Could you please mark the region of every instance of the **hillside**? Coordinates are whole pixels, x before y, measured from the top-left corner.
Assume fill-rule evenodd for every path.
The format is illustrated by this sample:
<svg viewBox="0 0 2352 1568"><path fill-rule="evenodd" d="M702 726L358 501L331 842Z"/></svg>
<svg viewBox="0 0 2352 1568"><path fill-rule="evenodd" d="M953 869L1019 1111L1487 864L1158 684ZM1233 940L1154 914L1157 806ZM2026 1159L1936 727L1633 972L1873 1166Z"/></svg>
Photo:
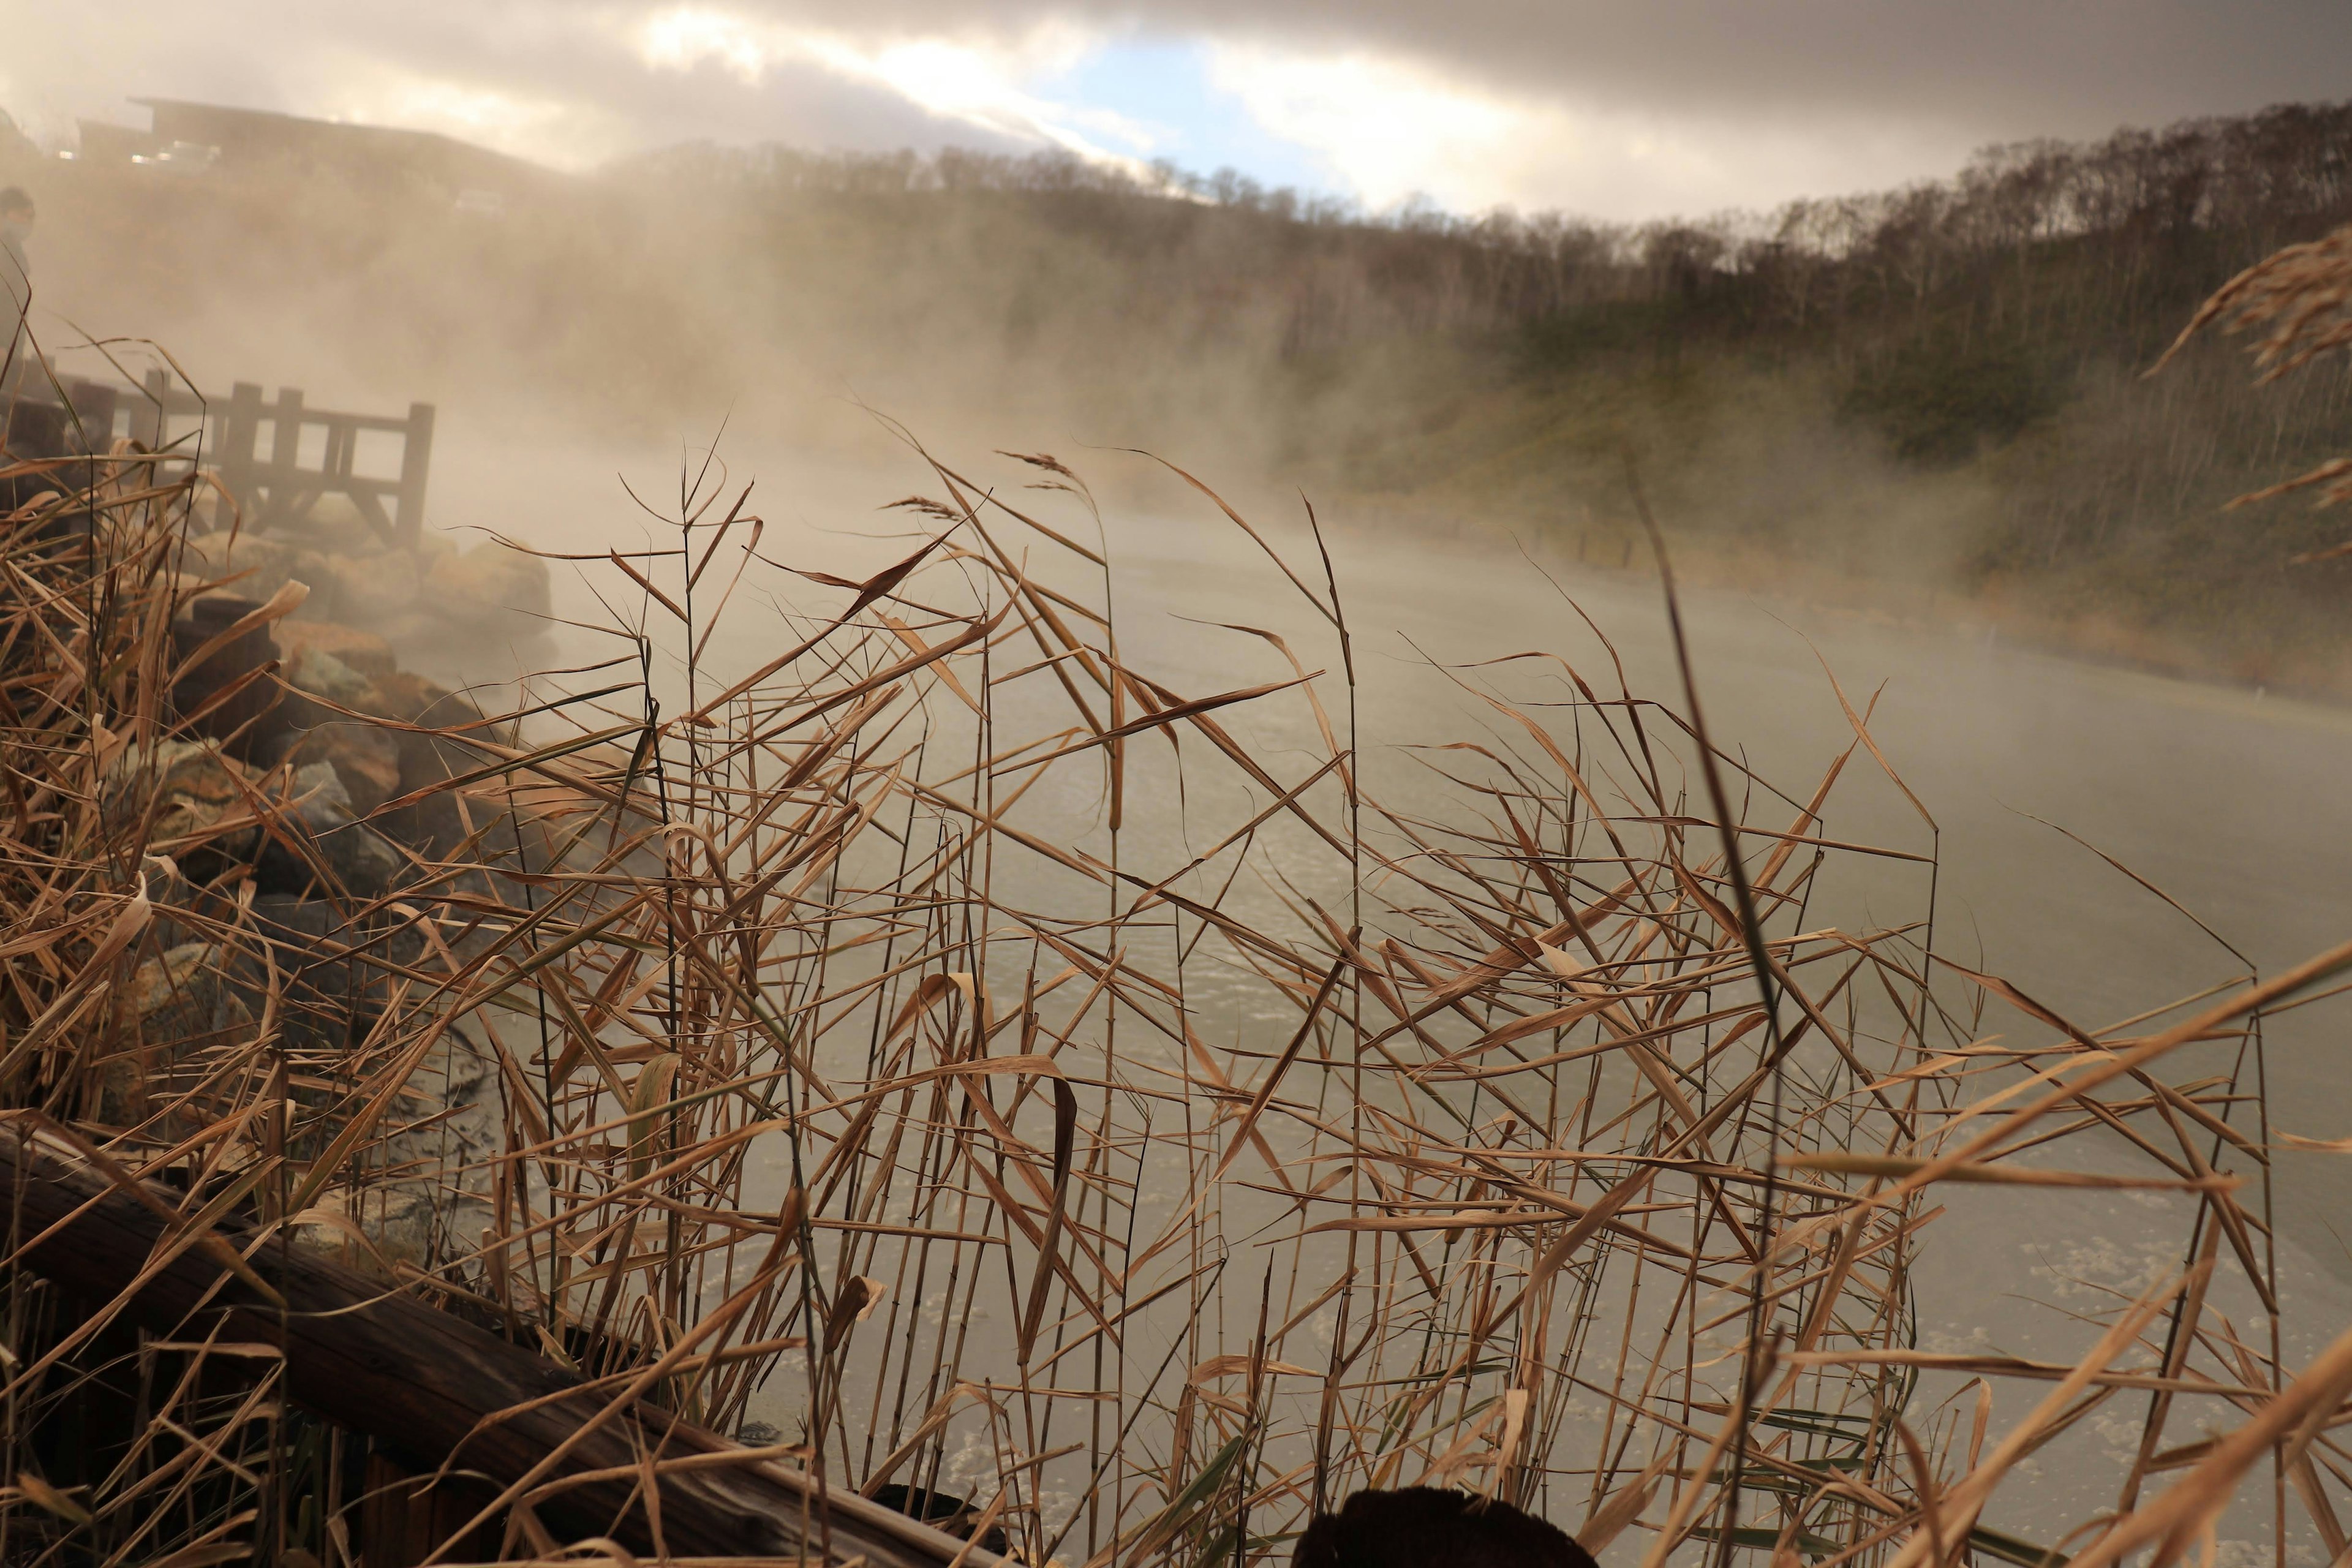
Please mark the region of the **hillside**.
<svg viewBox="0 0 2352 1568"><path fill-rule="evenodd" d="M1996 147L1947 182L1694 223L1614 228L1557 216L1366 215L1225 176L1140 181L1058 157L819 155L783 149L677 148L582 177L527 181L486 216L430 167L246 156L192 179L108 161L12 160L42 201L47 322L155 338L189 361L599 427L713 424L730 410L812 442L850 440L861 400L932 432L1002 444L1146 445L1223 472L1284 476L1340 502L1339 515L1476 518L1622 550L1622 454L1637 454L1670 524L1698 553L1958 589L2061 620L2105 619L2179 648L2185 662L2259 680L2334 682L2348 566L2284 570L2287 556L2336 538L2330 520L2288 501L2220 519L2220 503L2352 441L2344 365L2330 363L2261 392L2228 345L2202 344L2153 384L2138 378L2209 290L2268 251L2352 220L2352 104L2121 132L2099 144Z"/></svg>

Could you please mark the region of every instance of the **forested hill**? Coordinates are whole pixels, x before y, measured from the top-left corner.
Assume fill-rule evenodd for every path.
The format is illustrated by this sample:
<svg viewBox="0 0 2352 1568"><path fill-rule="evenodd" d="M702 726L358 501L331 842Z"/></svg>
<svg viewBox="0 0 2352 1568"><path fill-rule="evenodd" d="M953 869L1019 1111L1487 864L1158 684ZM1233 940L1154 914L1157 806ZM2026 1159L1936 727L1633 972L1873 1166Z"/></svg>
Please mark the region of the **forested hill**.
<svg viewBox="0 0 2352 1568"><path fill-rule="evenodd" d="M143 335L263 380L312 373L256 363L256 349L317 355L391 392L542 407L642 426L654 408L688 424L768 401L772 427L835 431L845 391L945 439L1147 446L1219 472L1282 475L1366 510L1610 536L1624 528L1622 454L1636 453L1672 526L1700 548L1959 586L2075 617L2096 613L2196 644L2248 675L2341 643L2352 566L2284 570L2286 556L2338 537L2335 522L2290 500L2221 518L2221 501L2352 445L2341 359L2260 391L2230 345L2203 343L2152 383L2138 379L2211 289L2273 249L2352 220L2352 105L2291 106L2074 145L2042 142L1992 149L1948 181L1698 221L1615 227L1558 215L1458 216L1420 207L1376 217L1225 175L1128 174L1061 157L857 156L693 146L520 186L488 217L423 167L227 160L202 178L0 153L44 205L37 261L54 318Z"/></svg>
<svg viewBox="0 0 2352 1568"><path fill-rule="evenodd" d="M1622 527L1622 453L1641 453L1680 524L1729 548L1811 558L1844 571L1956 583L2069 616L2095 614L2200 646L2207 662L2259 680L2338 642L2352 567L2284 569L2284 559L2352 530L2292 500L2222 518L2222 502L2352 446L2352 384L2339 362L2259 390L2234 348L2204 343L2151 383L2140 379L2211 290L2263 255L2352 221L2352 104L2285 107L2074 144L2045 141L1990 148L1952 179L1697 221L1618 227L1562 216L1407 211L1377 220L1231 176L1140 183L1065 160L859 158L688 148L662 155L644 172L676 188L724 191L749 234L789 250L814 228L898 231L918 255L946 229L978 254L1024 258L1003 274L936 283L921 263L886 265L892 293L970 295L959 315L995 320L1014 340L1093 341L1219 359L1252 376L1285 439L1273 458L1400 508L1491 514L1516 526L1614 536Z"/></svg>

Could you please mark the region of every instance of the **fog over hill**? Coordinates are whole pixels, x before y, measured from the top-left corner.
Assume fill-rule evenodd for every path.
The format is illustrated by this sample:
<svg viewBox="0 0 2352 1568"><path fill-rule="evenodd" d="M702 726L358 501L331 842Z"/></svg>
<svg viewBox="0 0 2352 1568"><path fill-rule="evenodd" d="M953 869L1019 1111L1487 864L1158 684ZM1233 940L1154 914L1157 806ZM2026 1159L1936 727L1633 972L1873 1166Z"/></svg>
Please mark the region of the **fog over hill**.
<svg viewBox="0 0 2352 1568"><path fill-rule="evenodd" d="M177 178L99 145L70 163L16 150L11 174L41 198L36 327L54 348L74 333L153 338L205 377L301 382L450 404L476 420L705 433L725 417L802 444L875 439L863 403L943 440L1132 447L1300 484L1393 519L1467 518L1622 550L1623 454L1642 461L1672 525L1698 547L1955 590L2136 627L2245 679L2333 679L2343 566L2283 571L2287 556L2336 541L2332 523L2292 500L2221 520L2218 505L2346 444L2345 372L2326 363L2261 391L2227 345L2202 345L2151 384L2137 379L2212 287L2282 244L2314 237L2352 216L2352 105L2307 105L2070 142L1992 147L1947 181L1685 222L1613 226L1563 215L1389 213L1160 167L1147 178L1059 154L824 155L781 147L680 146L577 176L461 168L446 152L342 126L236 144L202 175Z"/></svg>

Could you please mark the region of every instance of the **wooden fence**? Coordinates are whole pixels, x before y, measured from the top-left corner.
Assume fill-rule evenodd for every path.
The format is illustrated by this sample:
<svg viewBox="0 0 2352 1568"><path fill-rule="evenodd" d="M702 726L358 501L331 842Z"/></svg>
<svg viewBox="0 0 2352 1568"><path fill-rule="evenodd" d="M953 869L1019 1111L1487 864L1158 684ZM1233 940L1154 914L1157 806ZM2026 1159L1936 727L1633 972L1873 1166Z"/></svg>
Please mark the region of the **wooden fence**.
<svg viewBox="0 0 2352 1568"><path fill-rule="evenodd" d="M310 408L299 388L281 388L272 403L257 384L236 383L227 399L207 398L157 367L139 384L68 376L59 382L88 446L100 450L125 435L153 451L186 440L192 458L215 469L221 483L245 510L244 526L265 531L288 526L306 518L322 495L343 494L387 542L412 548L420 537L435 421L434 405L412 404L405 416L365 415ZM357 461L361 436L372 431L401 437L396 474L359 472ZM324 437L314 467L300 461L306 428L323 427Z"/></svg>

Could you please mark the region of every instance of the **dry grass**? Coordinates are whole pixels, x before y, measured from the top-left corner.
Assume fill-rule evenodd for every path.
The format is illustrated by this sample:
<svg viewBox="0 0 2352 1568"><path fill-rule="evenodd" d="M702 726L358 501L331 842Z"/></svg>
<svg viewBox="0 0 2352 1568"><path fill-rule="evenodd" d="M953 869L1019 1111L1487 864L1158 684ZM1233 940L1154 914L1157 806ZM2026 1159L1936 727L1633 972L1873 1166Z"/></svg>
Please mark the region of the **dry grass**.
<svg viewBox="0 0 2352 1568"><path fill-rule="evenodd" d="M602 563L622 659L526 683L514 722L448 738L461 847L416 862L385 898L344 902L341 960L368 970L359 1005L304 984L321 950L266 949L240 859L108 804L104 776L173 736L166 667L190 486L125 453L22 509L0 535L6 773L5 1079L8 1104L70 1126L129 1172L171 1180L190 1237L230 1215L299 1234L607 1385L725 1432L764 1416L792 1461L838 1489L905 1481L967 1490L1029 1563L1278 1562L1309 1507L1362 1486L1453 1480L1538 1508L1618 1561L1924 1564L2194 1553L2233 1498L2286 1509L2339 1560L2352 1338L2300 1371L2278 1358L2258 1018L2350 961L2352 951L2092 1031L1935 953L1930 823L1918 853L1841 843L1823 818L1845 770L1885 768L1865 730L1790 798L1705 746L1694 716L1558 663L1545 707L1473 687L1505 742L1432 752L1446 809L1387 808L1358 789L1349 626L1325 568L1276 561L1327 628L1319 651L1274 642L1265 685L1194 699L1123 659L1084 486L1051 458L1027 458L1050 517L938 467L920 550L773 626L774 658L757 671L706 668L711 626L787 587L738 498L690 495L671 546ZM69 1302L11 1257L0 1404L12 1452L0 1550L11 1563L350 1563L360 1527L340 1434L288 1410L267 1356L224 1379L202 1310L170 1338L107 1332L126 1302ZM1941 1183L1994 1184L2025 1213L2077 1185L2193 1194L2173 1279L2084 1318L2073 1364L1919 1350L1909 1277ZM2021 1542L1984 1522L2027 1458L2115 1399L2146 1400L2145 1432L2109 1510L2064 1542ZM257 979L259 1005L138 1030L112 1002L192 941ZM1918 919L1870 932L1812 924L1808 900L1841 865L1903 852L1917 864ZM74 1448L76 1409L103 1387L135 1396L135 1443ZM1314 752L1252 753L1235 710L1284 716ZM2269 1313L2268 1336L2224 1316L2223 1258ZM799 1231L793 1266L763 1274L782 1228Z"/></svg>
<svg viewBox="0 0 2352 1568"><path fill-rule="evenodd" d="M2352 346L2352 227L2345 227L2315 241L2286 247L2242 271L2207 300L2148 374L2161 371L2200 330L2216 323L2231 334L2260 332L2251 348L2258 371L2257 384L2268 384L2332 352ZM2352 499L2352 458L2338 458L2321 463L2299 477L2234 498L2230 510L2313 487L2321 487L2316 505L2324 508ZM2352 552L2352 543L2296 557L2298 564Z"/></svg>

